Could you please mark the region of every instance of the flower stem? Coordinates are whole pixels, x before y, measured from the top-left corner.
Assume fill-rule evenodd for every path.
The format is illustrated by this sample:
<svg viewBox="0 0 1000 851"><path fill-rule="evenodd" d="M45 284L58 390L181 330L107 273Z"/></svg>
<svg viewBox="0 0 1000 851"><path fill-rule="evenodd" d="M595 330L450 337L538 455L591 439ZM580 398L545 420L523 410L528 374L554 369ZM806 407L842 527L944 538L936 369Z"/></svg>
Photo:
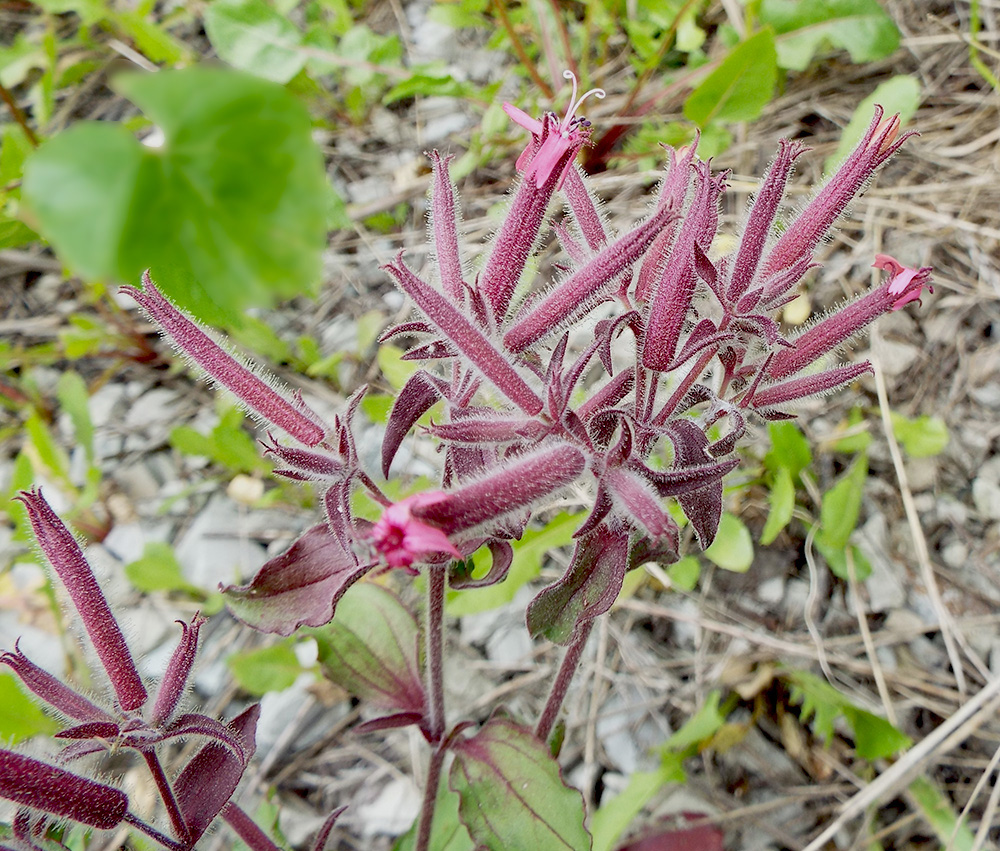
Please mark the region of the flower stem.
<svg viewBox="0 0 1000 851"><path fill-rule="evenodd" d="M593 618L579 625L577 633L564 656L542 713L536 727L536 736L543 742L547 742L560 711L565 696L578 667L583 651L595 622Z"/></svg>
<svg viewBox="0 0 1000 851"><path fill-rule="evenodd" d="M223 818L240 838L254 851L282 851L253 820L249 815L230 800L222 809L221 814Z"/></svg>
<svg viewBox="0 0 1000 851"><path fill-rule="evenodd" d="M178 804L162 766L155 752L149 749L148 751L143 751L143 756L149 768L161 798L167 811L173 829L178 838L185 843L189 840L189 832Z"/></svg>
<svg viewBox="0 0 1000 851"><path fill-rule="evenodd" d="M446 748L439 743L431 753L426 779L425 793L419 817L419 826L414 851L428 851L430 841L436 802L442 767Z"/></svg>
<svg viewBox="0 0 1000 851"><path fill-rule="evenodd" d="M446 577L446 569L438 566L428 569L426 628L425 642L426 646L427 682L430 704L429 730L430 740L435 745L439 744L444 734L445 724L444 690L443 681L443 618Z"/></svg>
<svg viewBox="0 0 1000 851"><path fill-rule="evenodd" d="M439 566L431 566L427 572L427 604L426 609L425 642L427 673L427 686L429 694L429 739L433 746L427 772L424 798L419 817L419 827L414 851L428 851L445 749L443 743L445 724L444 690L443 683L443 619L447 570Z"/></svg>

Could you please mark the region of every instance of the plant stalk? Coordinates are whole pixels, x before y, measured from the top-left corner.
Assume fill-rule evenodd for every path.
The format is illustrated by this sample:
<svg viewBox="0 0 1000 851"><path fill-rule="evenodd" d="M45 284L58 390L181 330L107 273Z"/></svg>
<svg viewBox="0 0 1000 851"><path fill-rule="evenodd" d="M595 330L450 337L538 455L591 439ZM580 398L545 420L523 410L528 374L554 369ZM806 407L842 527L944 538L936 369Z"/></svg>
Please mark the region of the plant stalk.
<svg viewBox="0 0 1000 851"><path fill-rule="evenodd" d="M547 742L559 713L570 684L577 670L584 649L596 619L591 618L579 626L576 634L564 656L542 713L537 724L535 732L538 739Z"/></svg>
<svg viewBox="0 0 1000 851"><path fill-rule="evenodd" d="M221 814L223 818L233 830L247 845L253 851L282 851L253 820L249 815L230 800L222 809Z"/></svg>
<svg viewBox="0 0 1000 851"><path fill-rule="evenodd" d="M173 830L181 842L187 843L190 837L188 828L185 822L179 806L162 766L155 752L151 750L146 750L142 754L148 766L168 814Z"/></svg>

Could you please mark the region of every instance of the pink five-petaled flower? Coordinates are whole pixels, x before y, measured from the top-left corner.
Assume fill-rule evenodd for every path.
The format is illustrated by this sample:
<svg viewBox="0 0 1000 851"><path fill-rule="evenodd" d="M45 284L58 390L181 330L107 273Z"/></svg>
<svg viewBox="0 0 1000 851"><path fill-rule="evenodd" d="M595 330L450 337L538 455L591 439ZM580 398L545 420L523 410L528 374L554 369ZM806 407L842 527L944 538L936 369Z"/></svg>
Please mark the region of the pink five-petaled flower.
<svg viewBox="0 0 1000 851"><path fill-rule="evenodd" d="M441 530L413 517L412 510L439 504L449 497L442 492L426 492L415 494L387 507L372 529L372 538L375 549L384 556L389 566L409 568L421 555L435 553L447 553L461 559L461 554Z"/></svg>
<svg viewBox="0 0 1000 851"><path fill-rule="evenodd" d="M888 293L902 296L891 304L892 310L896 310L913 301L920 299L924 285L933 291L929 283L929 277L926 269L914 269L902 266L895 258L884 254L877 254L872 268L889 271L891 277L888 286ZM913 281L923 273L923 278L915 282Z"/></svg>
<svg viewBox="0 0 1000 851"><path fill-rule="evenodd" d="M547 122L536 120L523 111L509 103L505 102L503 108L507 115L516 123L528 130L535 136L542 138L541 145L532 157L533 145L529 145L518 158L516 165L519 171L523 171L526 179L534 176L537 188L543 186L566 153L575 145L583 144L587 137L583 131L590 124L575 114L585 99L592 94L599 99L605 97L605 92L600 88L591 89L578 97L578 83L572 71L564 70L563 77L572 82L572 97L563 120L546 134L545 127ZM565 162L558 184L560 188L572 163L572 157Z"/></svg>

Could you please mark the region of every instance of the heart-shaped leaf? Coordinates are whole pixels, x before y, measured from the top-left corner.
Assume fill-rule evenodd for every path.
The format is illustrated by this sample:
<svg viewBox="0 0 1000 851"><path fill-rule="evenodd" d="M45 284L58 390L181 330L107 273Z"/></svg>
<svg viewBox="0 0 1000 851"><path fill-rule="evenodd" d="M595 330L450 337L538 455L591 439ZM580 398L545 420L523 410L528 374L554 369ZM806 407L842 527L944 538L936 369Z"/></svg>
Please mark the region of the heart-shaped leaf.
<svg viewBox="0 0 1000 851"><path fill-rule="evenodd" d="M142 146L123 125L85 121L50 139L26 162L22 195L26 219L53 244L62 259L77 273L88 278L134 281L149 267L166 294L205 321L238 325L241 308L316 290L325 238L325 212L329 195L320 152L311 139L311 121L304 107L280 86L238 72L208 68L120 76L115 88L135 102L162 131L166 140L161 148Z"/></svg>

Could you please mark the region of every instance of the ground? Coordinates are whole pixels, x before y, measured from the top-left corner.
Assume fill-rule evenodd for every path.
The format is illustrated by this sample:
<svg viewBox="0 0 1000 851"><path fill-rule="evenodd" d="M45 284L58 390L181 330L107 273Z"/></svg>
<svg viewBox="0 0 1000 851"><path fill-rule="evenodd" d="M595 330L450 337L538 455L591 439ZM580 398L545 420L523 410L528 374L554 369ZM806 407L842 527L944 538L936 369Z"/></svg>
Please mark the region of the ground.
<svg viewBox="0 0 1000 851"><path fill-rule="evenodd" d="M728 725L687 762L687 783L663 786L637 824L685 811L704 813L731 849L806 848L852 800L868 804L838 821L837 848L939 846L918 798L929 780L956 813L967 807L970 827L999 825L992 774L1000 740L996 715L1000 658L1000 456L996 451L1000 345L994 337L1000 294L1000 100L968 58L969 5L897 0L885 4L903 33L902 47L888 60L857 67L836 54L791 77L758 122L738 128L734 145L712 163L748 194L784 136L803 137L813 150L799 160L793 202L810 192L858 103L886 78L905 73L920 79L922 103L908 125L918 131L856 203L825 251L825 267L810 279L806 296L816 311L868 286L876 252L934 268L934 291L920 305L886 316L852 354L872 358L876 375L800 411L798 422L814 448L817 493L825 493L851 460L835 449L852 409L871 438L858 542L874 566L863 584L833 578L798 524L757 553L746 575L705 567L696 591L668 590L656 575L599 623L567 706L567 735L561 758L566 775L595 805L623 787L630 773L655 766L652 751L720 690L727 698ZM189 616L200 603L180 593L140 595L121 580L121 565L138 558L149 539L172 542L190 583L212 589L220 563L237 564L244 577L314 520L304 507L252 508L259 471L236 479L232 469L183 456L168 444L169 429L182 423L205 431L217 422L212 393L183 371L166 367L167 350L136 313L119 314L157 355L146 361L111 356L85 358L72 365L88 382L103 480L96 514L103 540L92 548L128 617L148 671L162 669L175 616ZM262 314L281 339L311 333L326 352L357 348L356 320L375 309L390 320L404 305L379 268L402 247L417 266L425 250L424 200L429 176L421 152L432 146L459 153L477 114L458 101L437 99L374 111L370 124L331 131L324 140L334 181L347 200L355 226L332 236L321 297ZM285 836L300 845L330 809L349 804L329 847L386 849L413 817L420 798L410 779L424 758L418 735L352 736L360 710L336 688L305 675L290 690L266 695L258 752L242 798L250 810L265 797L278 806ZM484 718L497 701L532 718L558 652L526 639L521 596L507 609L450 623L449 705L456 717ZM4 338L21 345L53 341L73 317L108 312L40 246L0 252ZM858 759L850 727L839 720L826 743L802 714L785 672L793 668L828 676L853 706L882 715L928 750L912 749L896 763ZM250 699L232 684L222 659L261 641L222 613L206 627L206 650L192 699L229 717ZM50 617L32 595L39 577L22 563L0 585L2 647L20 635L55 665L62 664ZM461 182L465 240L478 246L493 227L488 212L510 186L514 149ZM592 179L611 221L621 228L641 216L657 175L627 166ZM888 426L889 413L942 418L951 440L940 454L918 459L902 451ZM734 491L732 508L758 536L767 515L767 489L754 484ZM625 100L631 76L626 67L614 67L602 78L610 96L587 113L599 128ZM399 32L410 49L429 51L393 4L376 2L368 12L374 29ZM4 489L19 447L23 409L13 403L0 447L0 476ZM343 398L329 382L287 374L281 375L332 412ZM998 7L982 5L984 60L996 68ZM381 381L369 348L341 374L343 382ZM398 228L379 234L362 224L370 215L409 205ZM50 398L64 360L33 370L42 398ZM94 114L119 108L102 86L84 101ZM972 701L952 736L936 743L933 733ZM664 122L677 117L681 94L658 101ZM480 74L491 69L474 41L467 53ZM229 835L220 831L205 848L230 847ZM742 200L723 214L730 225L742 214ZM20 545L0 539L12 564ZM804 518L818 509L803 492ZM56 433L64 441L71 430L57 418ZM768 449L762 430L754 458ZM542 573L557 576L559 556Z"/></svg>

